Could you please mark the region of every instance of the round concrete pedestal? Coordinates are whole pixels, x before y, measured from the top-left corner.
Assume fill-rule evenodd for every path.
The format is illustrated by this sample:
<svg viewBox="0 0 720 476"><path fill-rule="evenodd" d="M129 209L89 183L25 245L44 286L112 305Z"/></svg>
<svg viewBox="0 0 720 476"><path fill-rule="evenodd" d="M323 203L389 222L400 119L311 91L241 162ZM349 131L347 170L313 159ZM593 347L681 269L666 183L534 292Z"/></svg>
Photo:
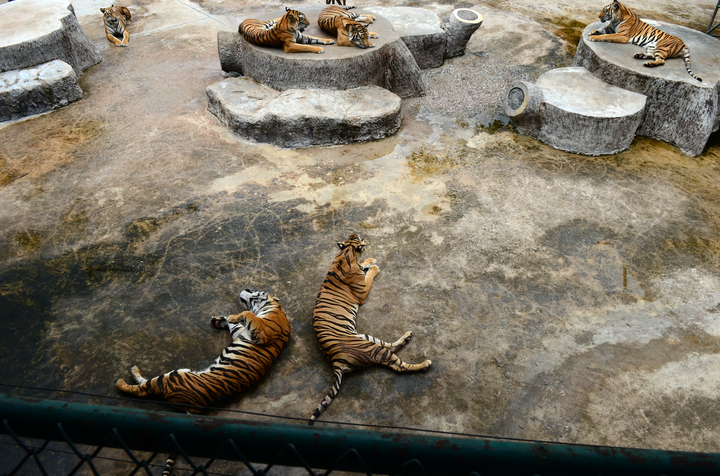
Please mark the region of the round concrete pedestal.
<svg viewBox="0 0 720 476"><path fill-rule="evenodd" d="M607 83L647 96L646 113L636 134L665 141L677 147L685 154L696 156L701 154L711 133L720 127L720 41L700 32L676 25L645 20L649 24L681 38L689 48L693 72L703 79L699 82L687 73L682 58L667 59L663 66L651 68L642 65L648 60L636 60L633 56L645 49L635 45L592 41L588 39L589 33L602 27L602 23L594 23L585 28L577 50L573 65L583 67Z"/></svg>
<svg viewBox="0 0 720 476"><path fill-rule="evenodd" d="M240 44L241 52L239 72L263 84L282 91L294 88L325 89L348 89L371 85L382 87L402 97L422 96L424 89L419 67L405 44L393 30L391 23L380 16L376 16L375 22L368 27L369 31L377 33L379 38L370 40L375 44L375 48L341 47L336 44L323 46L325 53L285 53L282 48L258 46L241 39ZM303 5L297 8L306 15L311 25L302 34L324 38L333 38L317 25L318 15L327 5ZM285 10L258 14L255 18L262 20L282 17Z"/></svg>
<svg viewBox="0 0 720 476"><path fill-rule="evenodd" d="M583 68L560 68L541 75L535 84L518 81L511 84L504 98L505 112L511 117L519 133L532 136L560 150L587 155L604 155L617 153L629 147L642 118L646 100L645 96L612 86L598 79Z"/></svg>

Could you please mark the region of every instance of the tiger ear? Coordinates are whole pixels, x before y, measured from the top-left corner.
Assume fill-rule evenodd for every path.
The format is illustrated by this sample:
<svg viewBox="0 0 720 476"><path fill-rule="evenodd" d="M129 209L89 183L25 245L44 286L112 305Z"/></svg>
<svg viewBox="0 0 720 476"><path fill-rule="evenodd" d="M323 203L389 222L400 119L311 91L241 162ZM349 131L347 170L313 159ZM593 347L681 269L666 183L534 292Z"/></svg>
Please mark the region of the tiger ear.
<svg viewBox="0 0 720 476"><path fill-rule="evenodd" d="M336 243L338 247L339 247L341 251L342 250L344 249L346 245L344 243L340 242Z"/></svg>
<svg viewBox="0 0 720 476"><path fill-rule="evenodd" d="M103 14L104 13L106 9L104 8L100 8L100 10Z"/></svg>
<svg viewBox="0 0 720 476"><path fill-rule="evenodd" d="M620 8L619 7L619 3L618 0L614 0L613 4L613 8L616 9Z"/></svg>
<svg viewBox="0 0 720 476"><path fill-rule="evenodd" d="M286 7L286 11L290 11L291 9L288 7Z"/></svg>

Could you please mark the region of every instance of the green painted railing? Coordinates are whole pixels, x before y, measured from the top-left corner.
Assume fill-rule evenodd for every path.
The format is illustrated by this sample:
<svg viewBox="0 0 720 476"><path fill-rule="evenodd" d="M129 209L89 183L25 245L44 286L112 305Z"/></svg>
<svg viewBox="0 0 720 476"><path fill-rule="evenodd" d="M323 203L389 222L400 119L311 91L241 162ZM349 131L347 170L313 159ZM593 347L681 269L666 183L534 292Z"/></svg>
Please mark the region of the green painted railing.
<svg viewBox="0 0 720 476"><path fill-rule="evenodd" d="M360 472L366 474L461 475L635 475L720 475L720 454L697 453L475 438L466 438L360 430L259 422L204 416L195 416L10 396L0 396L0 432L12 435L18 443L27 438L97 446L123 448L127 450L166 453L180 451L188 456L241 461L272 465L297 466L317 469ZM93 455L81 455L84 461L90 463ZM201 473L206 469L197 465Z"/></svg>

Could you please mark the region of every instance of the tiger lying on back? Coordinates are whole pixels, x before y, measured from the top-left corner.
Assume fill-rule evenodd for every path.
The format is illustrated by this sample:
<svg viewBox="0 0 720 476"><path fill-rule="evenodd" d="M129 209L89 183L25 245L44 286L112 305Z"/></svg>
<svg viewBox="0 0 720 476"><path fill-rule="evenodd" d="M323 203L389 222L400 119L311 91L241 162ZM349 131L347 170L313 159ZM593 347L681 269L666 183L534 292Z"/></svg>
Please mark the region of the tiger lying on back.
<svg viewBox="0 0 720 476"><path fill-rule="evenodd" d="M126 24L130 22L131 16L129 9L123 6L112 6L108 8L100 8L100 10L104 16L104 21L106 37L117 46L124 47L128 45L129 41L129 34L126 29Z"/></svg>
<svg viewBox="0 0 720 476"><path fill-rule="evenodd" d="M603 28L590 33L589 40L594 41L603 41L619 43L630 43L640 46L647 46L646 53L641 52L634 55L634 59L655 59L651 62L645 62L643 66L652 67L663 65L667 58L683 56L687 72L692 77L701 82L703 81L691 71L689 49L680 38L664 32L642 21L632 10L615 0L605 7L599 16L602 22L611 22Z"/></svg>
<svg viewBox="0 0 720 476"><path fill-rule="evenodd" d="M238 31L248 42L263 46L283 46L285 53L306 52L323 53L323 47L310 46L310 44L333 44L334 40L327 40L306 35L301 33L309 24L305 15L301 12L286 7L286 13L282 18L265 21L246 19L239 26Z"/></svg>
<svg viewBox="0 0 720 476"><path fill-rule="evenodd" d="M385 365L398 372L427 370L432 362L428 359L419 364L407 364L394 354L413 337L410 330L394 343L387 343L366 334L358 334L356 330L356 318L358 309L365 301L375 277L380 271L374 259L366 259L361 265L358 261L366 244L358 234L353 234L345 241L338 244L340 251L333 262L317 297L313 315L313 326L322 351L331 364L333 371L333 384L329 394L319 405L311 417L310 425L322 414L338 393L343 374L355 369L359 369L374 365Z"/></svg>
<svg viewBox="0 0 720 476"><path fill-rule="evenodd" d="M260 379L276 359L289 340L290 332L289 322L277 299L262 291L251 291L246 289L241 292L240 298L248 310L236 315L211 318L211 323L215 328L228 330L232 337L232 342L209 368L201 371L192 371L188 369L178 369L148 380L142 377L138 367L132 367L131 372L138 385L128 385L122 380L117 380L117 389L140 397L155 396L163 398L174 404L180 404L182 409L190 413L201 413L201 409L191 406L208 406L222 399L239 393Z"/></svg>
<svg viewBox="0 0 720 476"><path fill-rule="evenodd" d="M359 14L347 11L356 7L352 6L348 7L331 6L322 10L318 19L318 23L321 28L335 36L336 36L338 46L357 46L361 48L370 48L376 46L367 39L379 37L376 33L368 32L367 27L359 22L372 23L375 16Z"/></svg>

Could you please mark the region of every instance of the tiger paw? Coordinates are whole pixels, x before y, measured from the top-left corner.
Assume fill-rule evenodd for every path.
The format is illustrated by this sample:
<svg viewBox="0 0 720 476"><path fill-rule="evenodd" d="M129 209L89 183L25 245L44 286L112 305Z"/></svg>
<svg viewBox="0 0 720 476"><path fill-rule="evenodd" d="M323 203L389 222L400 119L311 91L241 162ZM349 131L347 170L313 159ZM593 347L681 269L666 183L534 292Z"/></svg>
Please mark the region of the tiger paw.
<svg viewBox="0 0 720 476"><path fill-rule="evenodd" d="M635 59L645 59L645 54L643 53L636 53L634 56Z"/></svg>
<svg viewBox="0 0 720 476"><path fill-rule="evenodd" d="M589 32L589 36L594 36L599 35L601 34L600 30L595 30L590 33Z"/></svg>
<svg viewBox="0 0 720 476"><path fill-rule="evenodd" d="M376 260L372 258L368 258L361 264L361 268L362 267L365 269L369 268L371 266L376 264Z"/></svg>
<svg viewBox="0 0 720 476"><path fill-rule="evenodd" d="M423 371L427 371L430 367L432 365L432 361L428 359L424 362L425 366L422 370Z"/></svg>

